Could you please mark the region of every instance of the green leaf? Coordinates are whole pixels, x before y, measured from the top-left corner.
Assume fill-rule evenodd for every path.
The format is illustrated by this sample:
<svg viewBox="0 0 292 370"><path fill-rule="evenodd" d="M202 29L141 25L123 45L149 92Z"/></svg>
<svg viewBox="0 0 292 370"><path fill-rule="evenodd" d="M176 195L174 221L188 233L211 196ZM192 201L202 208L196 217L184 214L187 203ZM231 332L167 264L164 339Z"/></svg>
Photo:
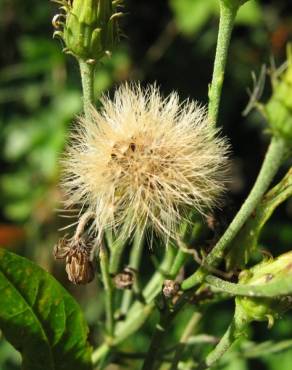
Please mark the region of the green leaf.
<svg viewBox="0 0 292 370"><path fill-rule="evenodd" d="M22 354L22 370L70 370L76 369L81 370L92 370L91 359L91 349L87 341L88 328L78 304L56 280L46 272L31 261L0 248L0 327L7 340Z"/></svg>

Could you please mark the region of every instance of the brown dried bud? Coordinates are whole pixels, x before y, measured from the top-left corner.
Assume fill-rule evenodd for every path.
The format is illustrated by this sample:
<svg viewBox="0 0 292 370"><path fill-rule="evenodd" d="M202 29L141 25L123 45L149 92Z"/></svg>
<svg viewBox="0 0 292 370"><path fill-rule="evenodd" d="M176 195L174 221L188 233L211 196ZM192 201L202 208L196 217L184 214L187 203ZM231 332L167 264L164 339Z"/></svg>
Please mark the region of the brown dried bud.
<svg viewBox="0 0 292 370"><path fill-rule="evenodd" d="M64 236L57 244L54 249L54 255L56 259L65 259L66 263L66 271L69 279L72 283L77 284L86 284L90 282L94 279L95 271L93 262L91 260L91 255L92 245L87 245L82 238L77 238L67 239Z"/></svg>
<svg viewBox="0 0 292 370"><path fill-rule="evenodd" d="M115 285L117 289L132 289L135 279L135 277L136 271L129 267L126 267L122 272L117 274L114 278L113 280Z"/></svg>
<svg viewBox="0 0 292 370"><path fill-rule="evenodd" d="M165 280L163 286L163 292L164 296L168 298L172 298L177 295L178 291L179 291L180 287L179 283L173 280Z"/></svg>

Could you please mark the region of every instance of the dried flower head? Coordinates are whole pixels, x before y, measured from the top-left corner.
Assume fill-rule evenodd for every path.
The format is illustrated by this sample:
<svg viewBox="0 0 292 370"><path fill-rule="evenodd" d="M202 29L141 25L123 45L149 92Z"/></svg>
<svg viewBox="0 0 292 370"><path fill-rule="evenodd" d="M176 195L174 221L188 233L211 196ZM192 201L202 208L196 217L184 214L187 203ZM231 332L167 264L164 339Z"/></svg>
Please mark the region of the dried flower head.
<svg viewBox="0 0 292 370"><path fill-rule="evenodd" d="M74 238L68 239L64 237L57 243L54 249L54 255L56 259L65 259L66 263L66 270L69 280L75 284L86 284L92 281L95 275L93 263L91 260L91 254L92 246L85 243L85 241L81 238Z"/></svg>
<svg viewBox="0 0 292 370"><path fill-rule="evenodd" d="M166 298L172 298L178 294L180 287L179 283L174 280L165 280L163 284L163 293Z"/></svg>
<svg viewBox="0 0 292 370"><path fill-rule="evenodd" d="M123 237L128 237L138 227L143 230L147 226L168 237L175 235L178 224L194 209L202 213L218 204L226 183L228 145L225 139L218 136L216 131L207 119L206 109L191 101L180 103L177 93L172 92L168 98L162 98L156 86L150 86L144 90L138 85L125 84L116 91L113 101L106 96L101 99L103 106L100 111L92 110L90 119L81 116L77 129L73 132L64 163L64 173L63 186L67 195L66 207L76 205L95 214L95 225L98 231L114 227Z"/></svg>

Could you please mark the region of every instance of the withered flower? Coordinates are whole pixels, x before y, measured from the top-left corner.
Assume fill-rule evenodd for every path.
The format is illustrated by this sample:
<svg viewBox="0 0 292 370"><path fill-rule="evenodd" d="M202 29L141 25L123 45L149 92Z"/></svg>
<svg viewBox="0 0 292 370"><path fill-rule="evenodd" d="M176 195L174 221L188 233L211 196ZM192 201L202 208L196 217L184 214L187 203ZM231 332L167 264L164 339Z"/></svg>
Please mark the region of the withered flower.
<svg viewBox="0 0 292 370"><path fill-rule="evenodd" d="M92 245L85 242L83 238L79 237L79 238L74 237L70 239L64 237L57 243L54 249L54 255L56 259L65 259L66 267L66 271L69 279L72 283L77 284L86 284L90 282L94 279L95 272L94 265L91 259L91 255Z"/></svg>

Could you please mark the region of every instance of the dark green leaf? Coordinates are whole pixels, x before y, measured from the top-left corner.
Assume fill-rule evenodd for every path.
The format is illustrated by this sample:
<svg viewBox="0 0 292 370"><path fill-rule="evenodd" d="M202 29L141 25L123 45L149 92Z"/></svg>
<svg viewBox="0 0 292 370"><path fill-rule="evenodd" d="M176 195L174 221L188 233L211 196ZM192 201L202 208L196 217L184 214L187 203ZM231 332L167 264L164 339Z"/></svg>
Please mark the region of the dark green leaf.
<svg viewBox="0 0 292 370"><path fill-rule="evenodd" d="M0 248L0 327L7 339L17 349L22 353L23 370L91 370L91 349L87 342L88 329L79 306L76 302L56 280L46 272L29 260L4 250Z"/></svg>

